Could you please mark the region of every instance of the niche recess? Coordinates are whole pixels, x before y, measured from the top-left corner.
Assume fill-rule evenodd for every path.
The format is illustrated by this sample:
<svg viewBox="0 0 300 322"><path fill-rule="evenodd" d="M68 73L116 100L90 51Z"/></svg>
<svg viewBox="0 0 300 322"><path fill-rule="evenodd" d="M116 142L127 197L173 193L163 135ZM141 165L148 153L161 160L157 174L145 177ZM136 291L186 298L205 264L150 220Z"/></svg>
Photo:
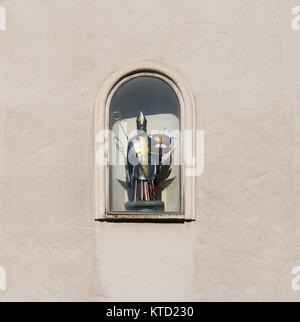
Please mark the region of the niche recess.
<svg viewBox="0 0 300 322"><path fill-rule="evenodd" d="M196 118L194 101L191 92L180 74L164 64L151 61L143 61L129 64L119 69L106 79L101 88L97 98L95 120L95 135L96 139L95 152L95 203L97 220L169 220L188 221L195 220L196 208L196 192L195 177L186 175L186 170L184 154L185 136L181 133L187 130L195 134L195 122ZM158 192L165 205L164 210L146 213L142 212L128 211L125 206L128 196L126 189L126 173L125 168L128 138L136 129L136 118L141 109L148 120L147 133L150 135L154 133L166 133L172 138L173 154L169 177L167 178L165 186ZM192 148L191 155L196 156L196 148L195 135L193 134L189 143Z"/></svg>

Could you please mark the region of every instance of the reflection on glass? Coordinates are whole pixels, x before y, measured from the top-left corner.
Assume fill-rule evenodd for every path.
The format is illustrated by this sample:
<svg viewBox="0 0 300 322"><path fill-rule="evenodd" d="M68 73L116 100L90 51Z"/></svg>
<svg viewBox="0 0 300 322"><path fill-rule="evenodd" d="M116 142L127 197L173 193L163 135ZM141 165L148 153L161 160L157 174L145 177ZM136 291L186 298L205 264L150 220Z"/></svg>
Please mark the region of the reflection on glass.
<svg viewBox="0 0 300 322"><path fill-rule="evenodd" d="M181 167L180 102L174 89L167 81L159 77L143 74L131 78L122 83L113 94L110 102L109 125L111 129L109 155L110 160L109 173L109 195L110 213L126 212L131 213L181 213Z"/></svg>

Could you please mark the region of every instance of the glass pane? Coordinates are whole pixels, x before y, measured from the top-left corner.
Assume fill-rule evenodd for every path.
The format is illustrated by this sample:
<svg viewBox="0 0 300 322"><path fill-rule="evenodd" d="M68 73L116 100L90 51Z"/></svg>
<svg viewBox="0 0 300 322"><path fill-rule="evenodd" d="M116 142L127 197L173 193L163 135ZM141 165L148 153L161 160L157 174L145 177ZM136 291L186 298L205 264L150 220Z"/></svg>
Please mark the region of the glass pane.
<svg viewBox="0 0 300 322"><path fill-rule="evenodd" d="M171 85L162 78L144 74L133 77L121 84L111 98L109 118L109 126L111 131L109 143L109 204L111 213L158 213L181 213L181 150L180 119L180 104L177 94Z"/></svg>

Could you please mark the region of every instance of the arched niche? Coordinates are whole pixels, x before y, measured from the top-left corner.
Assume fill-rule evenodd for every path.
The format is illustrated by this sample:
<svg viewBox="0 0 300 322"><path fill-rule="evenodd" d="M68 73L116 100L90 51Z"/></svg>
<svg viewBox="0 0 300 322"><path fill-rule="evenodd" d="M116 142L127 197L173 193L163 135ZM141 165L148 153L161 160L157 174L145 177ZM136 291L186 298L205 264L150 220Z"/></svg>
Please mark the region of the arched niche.
<svg viewBox="0 0 300 322"><path fill-rule="evenodd" d="M121 149L126 153L126 135L134 130L138 109L143 109L148 121L148 132L156 131L163 128L169 133L188 131L194 133L196 120L194 100L190 90L180 74L173 69L163 64L151 61L143 61L129 64L117 70L106 79L101 87L97 98L95 120L95 197L96 219L101 220L123 220L127 219L158 220L194 220L196 212L196 194L195 177L186 175L185 157L183 152L186 143L184 135L180 135L173 140L177 140L177 148L176 165L172 164L171 174L172 184L162 191L162 197L166 205L164 211L153 213L140 213L130 212L124 208L124 201L126 197L126 192L122 186L125 177L124 166L118 162L112 166L108 163L108 159L120 157L120 150L117 151L115 142L106 131L111 130L120 140ZM192 156L196 155L196 149L195 134L189 138ZM125 121L126 129L120 126Z"/></svg>

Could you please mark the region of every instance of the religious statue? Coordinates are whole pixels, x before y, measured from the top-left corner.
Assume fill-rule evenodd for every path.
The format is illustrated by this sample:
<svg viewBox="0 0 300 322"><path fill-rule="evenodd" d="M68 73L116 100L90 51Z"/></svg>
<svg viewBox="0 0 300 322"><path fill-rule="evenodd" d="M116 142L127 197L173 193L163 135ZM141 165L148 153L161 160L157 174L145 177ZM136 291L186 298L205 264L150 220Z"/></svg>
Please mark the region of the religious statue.
<svg viewBox="0 0 300 322"><path fill-rule="evenodd" d="M154 212L164 211L164 203L161 199L161 195L164 188L171 183L173 179L167 180L171 173L172 150L171 138L164 134L156 134L151 137L147 134L147 119L141 110L136 120L137 130L137 134L128 141L126 172L126 179L129 201L125 203L126 210L131 211Z"/></svg>

